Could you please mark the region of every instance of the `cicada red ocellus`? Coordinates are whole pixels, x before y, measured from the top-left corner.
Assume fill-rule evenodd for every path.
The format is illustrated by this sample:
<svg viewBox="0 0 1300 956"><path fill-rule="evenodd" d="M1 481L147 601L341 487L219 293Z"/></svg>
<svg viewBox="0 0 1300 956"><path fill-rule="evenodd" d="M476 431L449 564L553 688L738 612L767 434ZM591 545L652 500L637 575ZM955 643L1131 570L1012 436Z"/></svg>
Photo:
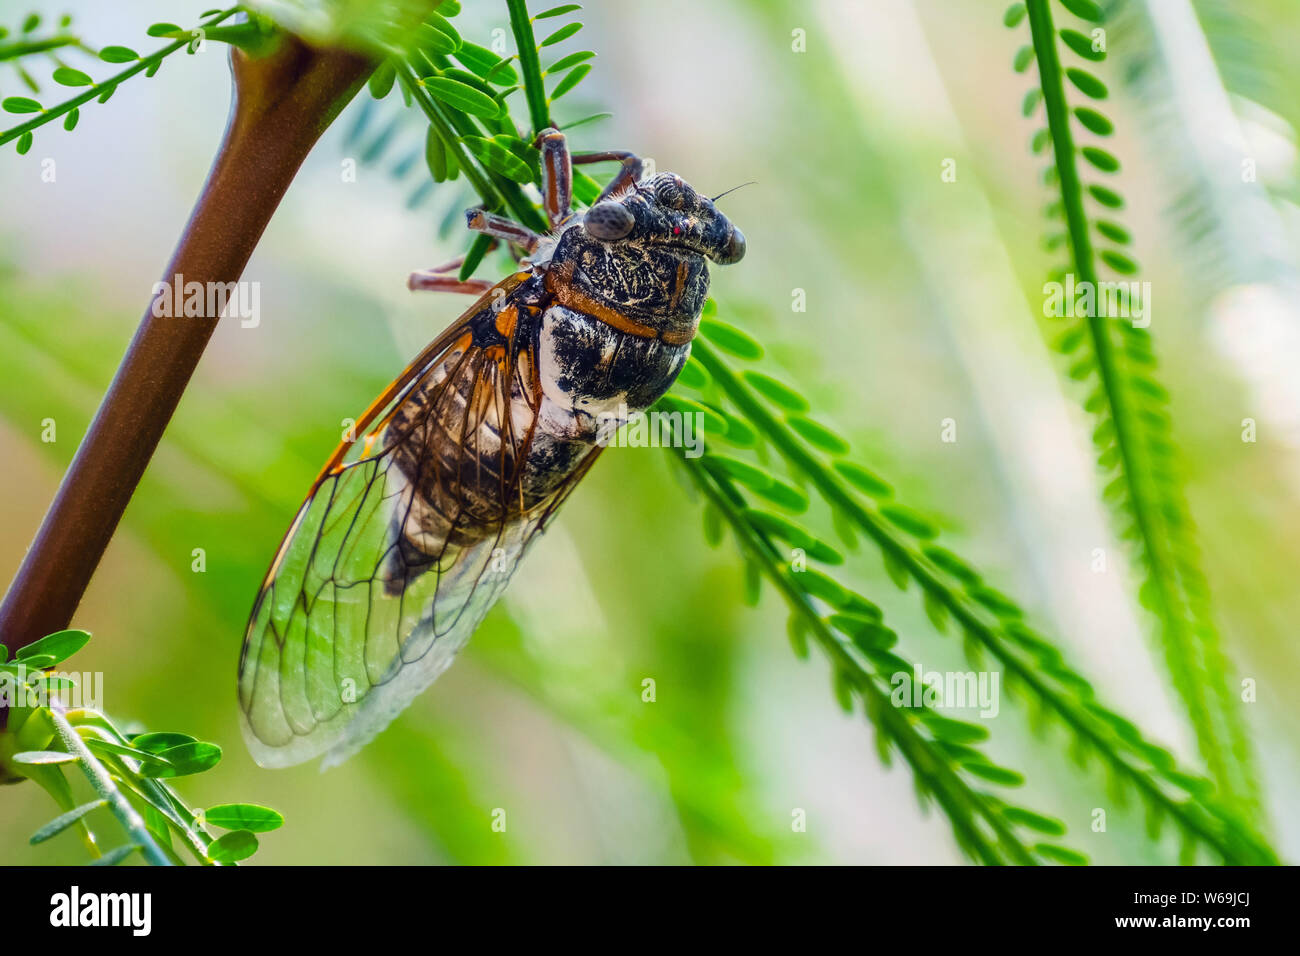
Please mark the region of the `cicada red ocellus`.
<svg viewBox="0 0 1300 956"><path fill-rule="evenodd" d="M641 160L627 152L570 156L562 133L548 129L540 137L543 206L552 231L544 237L481 209L468 212L469 226L523 250L520 269L499 283L458 281L442 269L413 274L411 288L474 293L478 300L377 397L324 467L285 536L255 601L241 655L238 686L246 739L255 759L264 766L291 765L326 752L328 763L338 763L371 739L446 669L502 592L527 548L595 461L609 416L645 410L670 387L688 357L710 281L706 262L735 263L745 254L744 237L713 204L672 173L643 176ZM620 161L620 172L586 211L572 210L572 163Z"/></svg>

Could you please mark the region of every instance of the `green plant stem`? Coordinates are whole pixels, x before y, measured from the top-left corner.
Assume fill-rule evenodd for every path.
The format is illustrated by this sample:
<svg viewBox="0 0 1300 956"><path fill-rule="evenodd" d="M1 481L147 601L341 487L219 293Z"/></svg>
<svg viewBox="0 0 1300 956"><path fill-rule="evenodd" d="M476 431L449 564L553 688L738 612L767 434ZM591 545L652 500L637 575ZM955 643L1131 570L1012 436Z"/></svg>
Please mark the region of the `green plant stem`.
<svg viewBox="0 0 1300 956"><path fill-rule="evenodd" d="M118 84L148 68L192 42L192 38L188 36L138 60L125 70L91 87L85 92L63 103L43 111L31 120L0 133L0 146L15 139L102 95L106 90L115 88ZM239 8L233 6L200 25L200 30L214 26L235 13Z"/></svg>
<svg viewBox="0 0 1300 956"><path fill-rule="evenodd" d="M115 785L109 773L91 752L58 705L52 705L48 710L59 737L68 753L74 756L97 794L123 826L131 840L138 845L143 856L151 865L168 866L172 863L146 828L143 820Z"/></svg>
<svg viewBox="0 0 1300 956"><path fill-rule="evenodd" d="M0 44L0 62L16 59L31 55L47 52L68 46L76 46L80 44L80 40L74 35L52 37L37 41L25 41L6 44Z"/></svg>
<svg viewBox="0 0 1300 956"><path fill-rule="evenodd" d="M214 840L200 826L196 817L174 791L160 780L141 776L123 762L127 785L151 806L167 815L179 834L183 837L198 861L204 865L219 865L208 856L208 848ZM101 736L113 743L128 747L130 743L104 714L88 709L67 711L67 720L78 728L84 727L98 731ZM124 762L123 756L115 755L113 759Z"/></svg>
<svg viewBox="0 0 1300 956"><path fill-rule="evenodd" d="M1009 651L1002 640L909 548L898 541L884 523L862 506L854 494L777 420L705 341L695 338L691 353L735 404L786 459L816 487L832 508L837 508L870 536L881 550L897 561L927 594L940 603L967 632L989 651L1051 710L1058 714L1075 735L1092 746L1109 764L1179 822L1181 826L1230 862L1240 855L1228 842L1170 797L1142 770L1135 767L1115 750L1109 736L1096 729L1094 721L1064 700L1039 675L1034 668ZM1270 856L1260 848L1256 848L1265 860Z"/></svg>
<svg viewBox="0 0 1300 956"><path fill-rule="evenodd" d="M985 819L1016 863L1031 865L1037 861L992 809L954 773L944 761L935 758L926 741L918 735L912 723L876 686L872 676L829 628L803 592L790 578L791 572L778 560L775 546L743 517L737 507L736 492L701 464L681 459L687 472L711 504L728 520L743 552L750 557L777 588L793 612L802 617L833 666L850 677L868 713L881 724L881 731L896 743L916 774L929 782L937 799L942 803L962 844L973 849L987 865L999 865L1001 860L971 819L972 811Z"/></svg>
<svg viewBox="0 0 1300 956"><path fill-rule="evenodd" d="M1167 637L1165 657L1175 685L1189 710L1201 753L1214 780L1227 799L1237 802L1238 789L1222 744L1215 731L1216 723L1201 682L1226 680L1226 676L1210 672L1205 665L1203 641L1188 630L1174 561L1159 530L1158 503L1148 501L1137 459L1140 444L1105 318L1097 309L1085 321L1102 388L1114 426L1115 440L1133 516L1149 566L1150 594ZM1028 16L1039 73L1074 262L1080 281L1095 288L1098 277L1080 180L1051 11L1047 0L1027 0ZM1221 717L1229 725L1232 718L1226 713Z"/></svg>
<svg viewBox="0 0 1300 956"><path fill-rule="evenodd" d="M549 108L532 23L527 10L526 0L506 0L513 34L516 42L527 104L534 135L553 125L549 113Z"/></svg>

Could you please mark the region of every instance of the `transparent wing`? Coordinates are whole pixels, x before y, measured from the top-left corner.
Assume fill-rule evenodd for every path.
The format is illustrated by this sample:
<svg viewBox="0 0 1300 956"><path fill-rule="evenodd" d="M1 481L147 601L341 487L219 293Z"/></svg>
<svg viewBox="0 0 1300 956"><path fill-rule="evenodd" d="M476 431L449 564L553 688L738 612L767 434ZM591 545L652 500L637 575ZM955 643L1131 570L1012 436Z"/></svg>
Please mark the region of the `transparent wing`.
<svg viewBox="0 0 1300 956"><path fill-rule="evenodd" d="M447 668L502 591L530 542L595 459L585 448L549 483L524 474L539 405L535 358L529 351L474 346L472 327L484 314L478 305L434 343L372 406L357 427L366 434L335 452L288 531L255 604L241 656L239 691L246 742L262 766L288 766L326 752L325 767L344 760L379 732Z"/></svg>

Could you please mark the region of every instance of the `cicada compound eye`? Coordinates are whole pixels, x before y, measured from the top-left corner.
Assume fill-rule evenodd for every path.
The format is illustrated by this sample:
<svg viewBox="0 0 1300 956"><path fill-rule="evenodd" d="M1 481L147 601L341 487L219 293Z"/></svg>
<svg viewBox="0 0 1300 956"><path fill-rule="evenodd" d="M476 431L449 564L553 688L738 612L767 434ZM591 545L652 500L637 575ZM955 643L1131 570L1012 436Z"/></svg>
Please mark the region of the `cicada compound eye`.
<svg viewBox="0 0 1300 956"><path fill-rule="evenodd" d="M686 208L689 199L693 198L693 190L678 178L674 176L666 175L655 185L655 199L664 207L680 211Z"/></svg>
<svg viewBox="0 0 1300 956"><path fill-rule="evenodd" d="M635 223L634 215L620 203L613 201L603 201L592 207L583 217L583 225L587 232L595 238L604 241L612 241L624 238L630 233Z"/></svg>

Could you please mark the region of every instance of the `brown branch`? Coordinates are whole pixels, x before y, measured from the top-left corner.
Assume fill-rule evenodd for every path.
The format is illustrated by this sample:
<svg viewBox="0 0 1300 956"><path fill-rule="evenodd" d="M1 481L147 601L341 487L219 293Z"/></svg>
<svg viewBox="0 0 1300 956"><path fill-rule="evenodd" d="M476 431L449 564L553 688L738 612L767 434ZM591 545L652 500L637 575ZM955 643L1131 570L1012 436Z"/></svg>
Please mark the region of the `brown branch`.
<svg viewBox="0 0 1300 956"><path fill-rule="evenodd" d="M0 640L12 650L67 627L134 491L216 327L218 317L155 317L151 301L112 383L0 608ZM207 180L161 281L169 284L182 277L170 291L172 304L185 301L181 284L237 281L272 215L309 150L359 88L375 64L353 52L314 48L288 35L271 54L256 58L231 48L232 107L225 135Z"/></svg>

